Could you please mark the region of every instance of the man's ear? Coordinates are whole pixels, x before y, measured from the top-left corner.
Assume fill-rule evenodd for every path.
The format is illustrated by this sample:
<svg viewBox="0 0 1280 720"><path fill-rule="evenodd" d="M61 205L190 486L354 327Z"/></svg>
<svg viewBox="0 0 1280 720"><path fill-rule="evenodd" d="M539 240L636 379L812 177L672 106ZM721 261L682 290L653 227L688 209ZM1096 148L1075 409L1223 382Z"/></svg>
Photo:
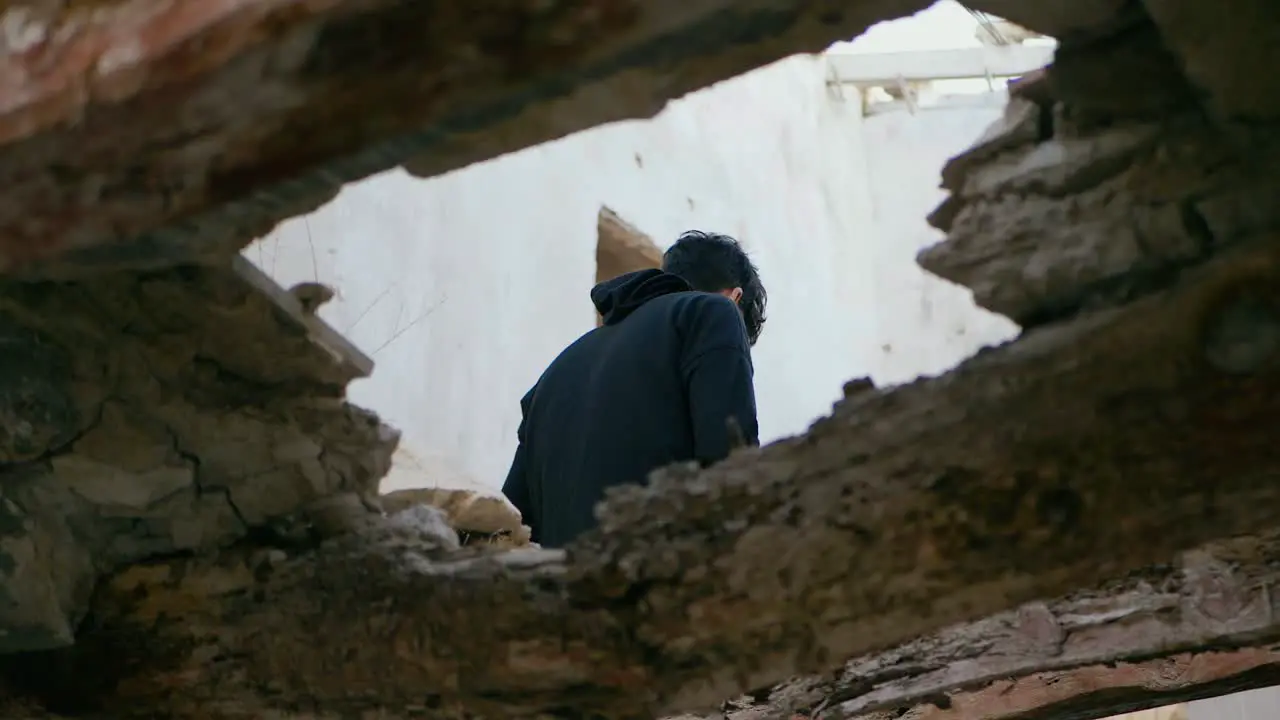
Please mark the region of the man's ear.
<svg viewBox="0 0 1280 720"><path fill-rule="evenodd" d="M731 299L735 304L739 303L744 291L740 287L736 287L731 290L724 291L725 296Z"/></svg>

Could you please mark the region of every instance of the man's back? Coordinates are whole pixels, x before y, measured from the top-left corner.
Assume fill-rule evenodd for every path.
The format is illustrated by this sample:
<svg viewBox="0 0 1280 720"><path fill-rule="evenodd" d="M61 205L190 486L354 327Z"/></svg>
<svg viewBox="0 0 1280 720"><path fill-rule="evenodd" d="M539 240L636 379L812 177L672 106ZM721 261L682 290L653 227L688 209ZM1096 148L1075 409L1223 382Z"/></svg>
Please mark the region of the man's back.
<svg viewBox="0 0 1280 720"><path fill-rule="evenodd" d="M605 324L581 337L556 358L521 403L524 416L519 435L520 447L503 490L534 530L534 540L548 547L561 546L595 524L594 509L607 486L643 482L650 471L672 462L690 460L712 462L727 456L729 445L728 417L735 417L749 442L757 442L757 428L748 337L735 302L722 295L692 291L683 279L654 269L626 275L597 286L591 293Z"/></svg>

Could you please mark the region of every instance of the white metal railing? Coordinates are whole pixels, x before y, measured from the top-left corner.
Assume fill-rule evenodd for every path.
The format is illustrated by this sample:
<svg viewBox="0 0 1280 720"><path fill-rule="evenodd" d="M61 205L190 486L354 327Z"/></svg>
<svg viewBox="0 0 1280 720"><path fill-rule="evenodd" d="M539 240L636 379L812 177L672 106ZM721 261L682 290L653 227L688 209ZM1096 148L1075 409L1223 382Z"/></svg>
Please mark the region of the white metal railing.
<svg viewBox="0 0 1280 720"><path fill-rule="evenodd" d="M960 49L864 54L833 51L826 54L835 82L863 86L939 80L952 80L976 78L1016 77L1041 68L1052 62L1054 45L1028 45L986 46Z"/></svg>

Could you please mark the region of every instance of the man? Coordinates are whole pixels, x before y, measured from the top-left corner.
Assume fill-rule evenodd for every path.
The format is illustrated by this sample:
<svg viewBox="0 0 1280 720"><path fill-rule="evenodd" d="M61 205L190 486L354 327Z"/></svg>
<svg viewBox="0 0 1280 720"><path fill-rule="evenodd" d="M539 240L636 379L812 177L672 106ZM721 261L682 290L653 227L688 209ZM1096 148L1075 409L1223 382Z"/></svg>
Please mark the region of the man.
<svg viewBox="0 0 1280 720"><path fill-rule="evenodd" d="M518 447L503 490L532 530L532 540L546 547L561 547L595 525L594 509L609 486L644 482L651 471L674 462L695 460L705 465L725 458L732 446L731 424L740 430L742 441L759 444L750 349L758 338L765 320L766 294L754 265L734 238L690 230L664 254L663 268L629 273L595 286L590 295L604 323L575 341L557 357L521 401L523 419L518 431Z"/></svg>

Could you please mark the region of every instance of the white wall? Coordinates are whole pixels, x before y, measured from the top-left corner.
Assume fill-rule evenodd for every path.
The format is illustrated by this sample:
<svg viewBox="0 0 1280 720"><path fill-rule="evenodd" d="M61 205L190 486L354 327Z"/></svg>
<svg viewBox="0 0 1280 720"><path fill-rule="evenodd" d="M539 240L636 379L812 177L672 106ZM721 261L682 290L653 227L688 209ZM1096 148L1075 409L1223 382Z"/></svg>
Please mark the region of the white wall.
<svg viewBox="0 0 1280 720"><path fill-rule="evenodd" d="M1272 720L1280 716L1280 688L1270 687L1192 702L1187 705L1187 720Z"/></svg>
<svg viewBox="0 0 1280 720"><path fill-rule="evenodd" d="M1001 106L943 105L911 111L901 110L865 117L862 130L866 149L870 211L865 225L870 267L871 305L876 311L875 342L867 368L877 384L893 384L946 371L985 345L997 344L1016 335L1018 327L1008 319L974 307L970 291L923 272L914 262L919 251L942 240L945 234L927 225L924 219L947 195L939 187L939 172L948 159L969 146L1001 113Z"/></svg>
<svg viewBox="0 0 1280 720"><path fill-rule="evenodd" d="M762 440L801 432L839 396L842 381L871 372L880 380L897 380L960 358L984 333L982 321L973 323L966 342L913 337L922 333L949 332L975 312L962 301L944 311L920 309L956 294L914 269L914 248L926 238L922 215L932 207L940 159L967 146L983 123L931 126L937 137L914 125L905 142L895 124L869 118L865 143L860 101L855 91L828 89L823 58L795 57L672 103L657 119L602 127L432 179L421 181L396 170L347 187L335 201L309 216L288 221L245 253L285 286L304 280L325 281L339 292L320 314L376 359L374 376L351 386L351 400L376 410L404 432L404 444L429 467L435 460L494 488L501 484L514 444L519 398L561 348L595 324L588 293L594 279L597 212L603 204L662 244L690 227L725 232L737 236L754 256L770 295L769 320L755 354ZM880 348L888 342L897 348L888 359Z"/></svg>

